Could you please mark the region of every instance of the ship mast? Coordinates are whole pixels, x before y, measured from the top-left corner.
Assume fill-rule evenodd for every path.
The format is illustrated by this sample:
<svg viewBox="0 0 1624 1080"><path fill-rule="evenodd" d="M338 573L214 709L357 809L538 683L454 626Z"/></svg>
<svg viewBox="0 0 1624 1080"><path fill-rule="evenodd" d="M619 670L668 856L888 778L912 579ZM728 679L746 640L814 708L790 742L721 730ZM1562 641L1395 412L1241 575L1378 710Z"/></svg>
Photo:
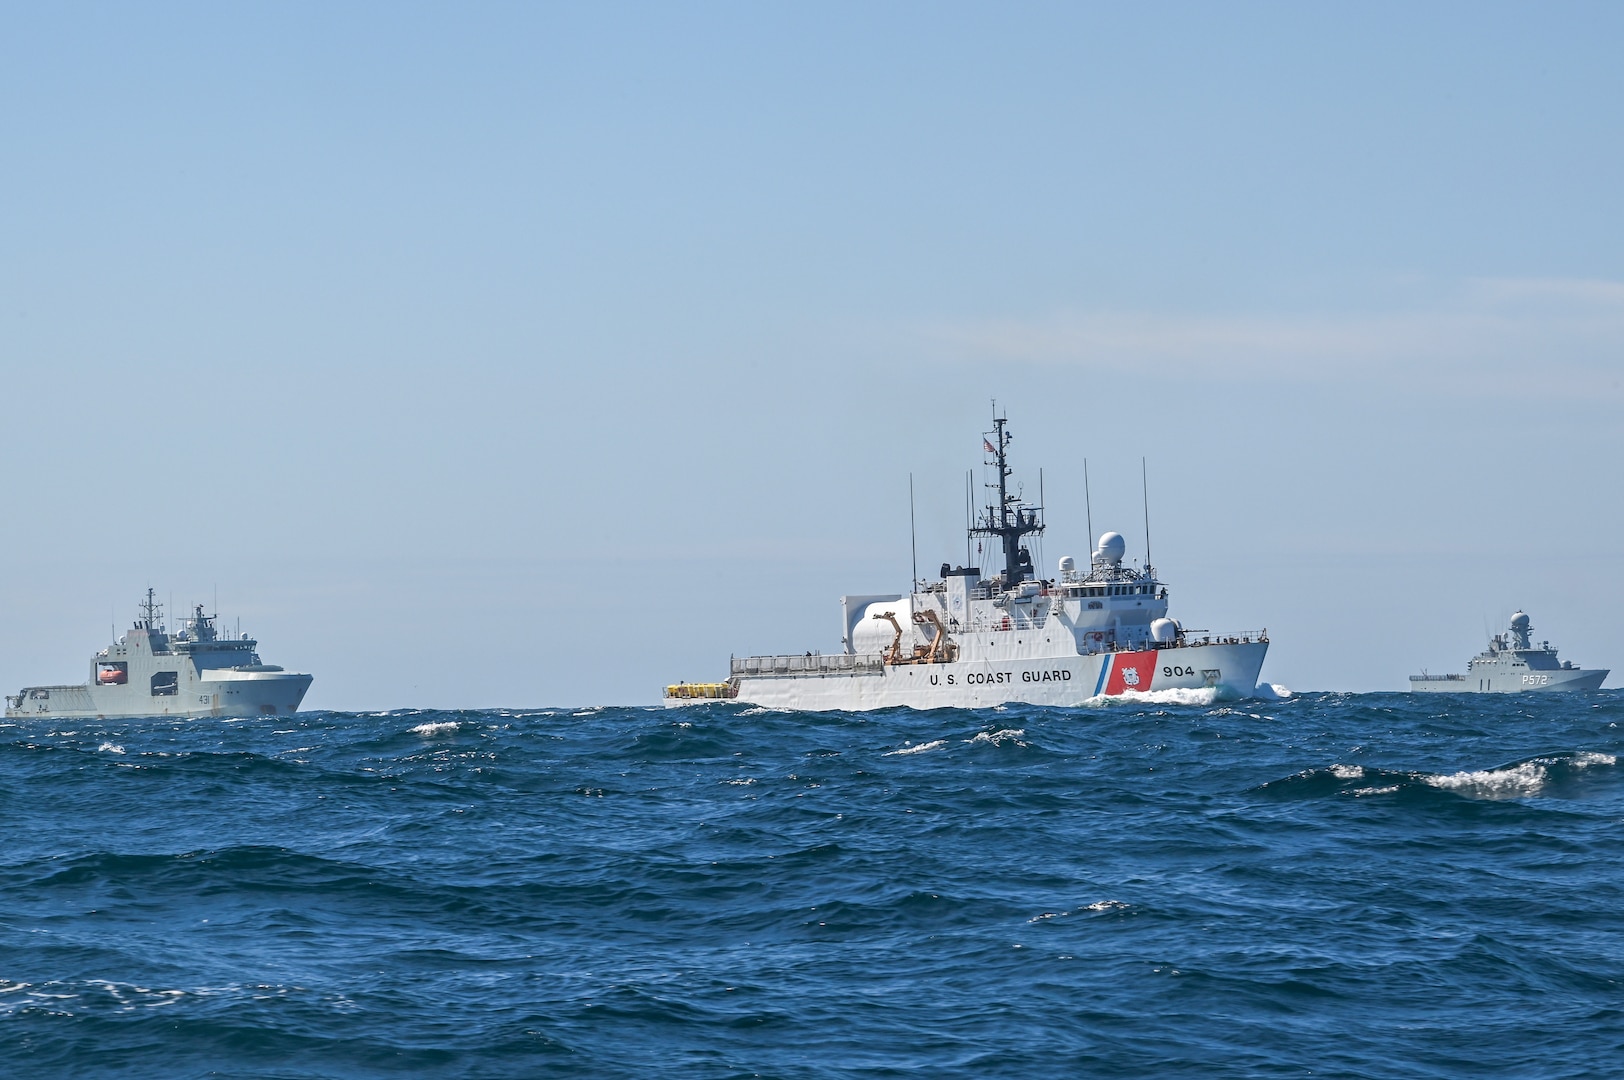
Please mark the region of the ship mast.
<svg viewBox="0 0 1624 1080"><path fill-rule="evenodd" d="M1007 417L997 415L995 407L994 416L995 429L984 437L984 449L992 455L997 472L998 503L987 507L983 518L970 529L970 535L997 536L1002 544L1004 559L1003 583L1005 588L1010 588L1034 574L1030 553L1021 544L1021 538L1029 534L1041 533L1045 528L1040 519L1042 506L1028 506L1008 492L1008 480L1012 473L1007 461L1007 449L1011 436L1007 429Z"/></svg>
<svg viewBox="0 0 1624 1080"><path fill-rule="evenodd" d="M155 601L155 590L149 586L144 601L138 605L138 610L142 618L141 625L149 631L156 631L162 614L162 603Z"/></svg>

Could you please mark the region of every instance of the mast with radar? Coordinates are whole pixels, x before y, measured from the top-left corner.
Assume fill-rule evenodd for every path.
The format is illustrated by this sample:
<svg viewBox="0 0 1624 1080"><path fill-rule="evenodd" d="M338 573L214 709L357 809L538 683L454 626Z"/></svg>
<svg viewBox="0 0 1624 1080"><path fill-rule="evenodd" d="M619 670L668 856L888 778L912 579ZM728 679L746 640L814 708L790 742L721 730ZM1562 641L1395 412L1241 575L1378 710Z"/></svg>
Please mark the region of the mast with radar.
<svg viewBox="0 0 1624 1080"><path fill-rule="evenodd" d="M162 612L163 604L155 600L155 590L149 587L143 600L138 606L139 619L136 624L137 628L155 632L161 632Z"/></svg>
<svg viewBox="0 0 1624 1080"><path fill-rule="evenodd" d="M999 537L1003 548L1004 564L1002 583L1004 588L1013 588L1021 582L1035 576L1031 553L1020 541L1025 535L1043 533L1042 507L1025 505L1020 496L1008 492L1008 480L1012 473L1007 461L1007 449L1011 436L1007 428L1007 416L999 416L994 409L994 432L985 433L983 449L994 458L989 464L996 466L998 500L996 505L987 505L982 518L971 526L970 535Z"/></svg>

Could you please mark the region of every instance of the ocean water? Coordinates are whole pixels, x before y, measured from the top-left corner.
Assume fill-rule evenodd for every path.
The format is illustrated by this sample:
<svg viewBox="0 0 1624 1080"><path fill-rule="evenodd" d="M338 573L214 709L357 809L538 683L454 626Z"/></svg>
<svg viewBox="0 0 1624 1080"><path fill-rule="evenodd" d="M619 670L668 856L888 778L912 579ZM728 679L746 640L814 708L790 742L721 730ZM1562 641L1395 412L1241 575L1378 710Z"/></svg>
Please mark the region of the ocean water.
<svg viewBox="0 0 1624 1080"><path fill-rule="evenodd" d="M0 1073L13 1077L1042 1077L1046 1076L1589 1077L1624 1073L1624 694L1460 698L1321 694L1234 703L1137 701L1082 707L812 715L735 706L333 714L227 722L22 721L0 727Z"/></svg>

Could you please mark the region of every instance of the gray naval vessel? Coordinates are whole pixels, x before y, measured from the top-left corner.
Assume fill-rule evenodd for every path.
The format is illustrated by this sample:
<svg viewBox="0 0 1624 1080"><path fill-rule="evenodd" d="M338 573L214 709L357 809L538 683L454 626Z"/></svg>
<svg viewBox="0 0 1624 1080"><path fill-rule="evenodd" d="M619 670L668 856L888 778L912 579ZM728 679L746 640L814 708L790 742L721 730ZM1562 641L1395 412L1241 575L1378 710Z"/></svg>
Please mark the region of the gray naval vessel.
<svg viewBox="0 0 1624 1080"><path fill-rule="evenodd" d="M313 678L260 662L256 642L245 634L236 639L221 637L216 628L217 615L206 614L200 603L178 633L169 634L160 605L149 587L132 629L92 657L88 684L26 687L19 694L6 696L5 718L53 717L74 718L139 717L235 717L294 714Z"/></svg>
<svg viewBox="0 0 1624 1080"><path fill-rule="evenodd" d="M1586 691L1599 689L1610 669L1581 669L1568 660L1559 662L1557 652L1546 640L1534 645L1531 639L1532 626L1528 615L1518 610L1510 619L1509 634L1496 634L1491 638L1488 648L1469 661L1467 674L1427 675L1410 675L1410 689L1417 692L1478 693L1515 693L1527 691Z"/></svg>

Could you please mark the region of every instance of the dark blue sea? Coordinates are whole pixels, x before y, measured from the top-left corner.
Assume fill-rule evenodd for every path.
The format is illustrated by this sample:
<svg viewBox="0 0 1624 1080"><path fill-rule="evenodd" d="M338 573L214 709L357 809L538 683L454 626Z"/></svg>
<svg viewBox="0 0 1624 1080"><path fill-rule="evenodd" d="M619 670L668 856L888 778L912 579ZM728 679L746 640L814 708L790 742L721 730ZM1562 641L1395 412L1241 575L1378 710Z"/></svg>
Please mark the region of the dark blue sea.
<svg viewBox="0 0 1624 1080"><path fill-rule="evenodd" d="M1313 694L1250 702L815 715L732 706L311 714L246 721L26 721L0 727L0 1072L9 1077L1385 1077L1588 1077L1624 1075L1624 693L1479 698Z"/></svg>

